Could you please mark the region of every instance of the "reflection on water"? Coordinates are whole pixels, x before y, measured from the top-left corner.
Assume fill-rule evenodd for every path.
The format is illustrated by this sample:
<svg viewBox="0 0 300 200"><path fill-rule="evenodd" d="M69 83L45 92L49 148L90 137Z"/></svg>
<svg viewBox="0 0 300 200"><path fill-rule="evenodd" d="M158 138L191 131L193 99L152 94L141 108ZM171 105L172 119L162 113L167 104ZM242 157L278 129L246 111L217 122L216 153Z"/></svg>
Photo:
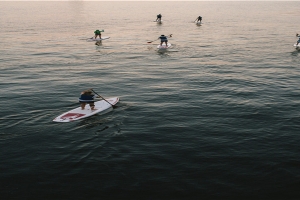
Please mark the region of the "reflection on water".
<svg viewBox="0 0 300 200"><path fill-rule="evenodd" d="M299 47L298 49L297 47L292 53L293 55L293 53L298 54L300 51Z"/></svg>
<svg viewBox="0 0 300 200"><path fill-rule="evenodd" d="M101 41L97 41L95 44L95 45L100 46L102 46L102 41L100 40Z"/></svg>

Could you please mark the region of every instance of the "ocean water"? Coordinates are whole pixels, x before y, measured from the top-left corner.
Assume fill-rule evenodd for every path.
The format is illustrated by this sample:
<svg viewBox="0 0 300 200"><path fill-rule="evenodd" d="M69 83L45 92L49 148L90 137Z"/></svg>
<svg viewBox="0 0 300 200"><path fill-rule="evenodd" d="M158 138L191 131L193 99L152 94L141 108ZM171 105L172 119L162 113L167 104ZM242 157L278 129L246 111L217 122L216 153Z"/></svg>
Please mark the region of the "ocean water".
<svg viewBox="0 0 300 200"><path fill-rule="evenodd" d="M292 46L297 40L294 34L299 33L299 2L98 2L66 1L62 2L0 2L1 17L0 22L1 115L0 120L0 196L4 199L236 199L297 199L300 195L300 134L300 52ZM57 116L78 106L78 98L81 91L91 87L104 97L120 96L118 107L105 114L70 123L56 123L51 121ZM174 34L169 40L173 47L165 51L157 51L158 37L162 34ZM102 35L111 37L101 43L87 42L96 29L105 29ZM201 27L192 23L200 14L203 18ZM153 22L159 13L163 16L163 24Z"/></svg>

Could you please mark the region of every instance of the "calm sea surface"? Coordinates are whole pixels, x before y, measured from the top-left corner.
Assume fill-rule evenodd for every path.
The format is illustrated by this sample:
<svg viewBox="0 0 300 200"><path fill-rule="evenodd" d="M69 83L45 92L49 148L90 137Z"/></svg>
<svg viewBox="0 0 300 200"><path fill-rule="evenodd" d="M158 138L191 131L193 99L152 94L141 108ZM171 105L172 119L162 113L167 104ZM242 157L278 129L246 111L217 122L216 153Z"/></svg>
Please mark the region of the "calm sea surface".
<svg viewBox="0 0 300 200"><path fill-rule="evenodd" d="M0 2L0 85L1 89L0 144L0 196L4 199L207 199L295 199L300 197L300 53L292 46L297 40L295 33L300 33L299 20L300 2L78 2ZM91 87L103 97L119 96L121 100L117 108L108 113L69 123L56 123L51 121L57 116L79 106L77 100L81 91ZM165 52L157 51L157 38L162 34L174 34L169 40L173 47ZM96 29L105 29L102 35L111 37L100 44L87 41ZM193 22L201 14L204 23L199 27ZM163 16L163 24L153 22L159 13Z"/></svg>

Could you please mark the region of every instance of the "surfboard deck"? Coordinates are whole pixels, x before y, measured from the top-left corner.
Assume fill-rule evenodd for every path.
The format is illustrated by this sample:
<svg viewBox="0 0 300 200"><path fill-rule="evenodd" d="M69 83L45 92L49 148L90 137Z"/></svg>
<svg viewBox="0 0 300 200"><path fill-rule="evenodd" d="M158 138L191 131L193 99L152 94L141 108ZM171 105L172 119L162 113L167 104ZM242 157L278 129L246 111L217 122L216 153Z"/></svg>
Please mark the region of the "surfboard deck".
<svg viewBox="0 0 300 200"><path fill-rule="evenodd" d="M294 47L299 48L300 48L300 42L297 46L297 42L296 44L295 42Z"/></svg>
<svg viewBox="0 0 300 200"><path fill-rule="evenodd" d="M111 37L105 36L107 37L102 37L101 39L97 37L96 40L94 37L92 38L87 39L87 41L100 41L109 39Z"/></svg>
<svg viewBox="0 0 300 200"><path fill-rule="evenodd" d="M119 98L118 97L115 97L106 99L108 102L107 102L104 100L97 101L93 104L95 104L95 110L91 110L89 104L86 104L85 109L83 110L79 107L71 110L60 115L53 120L55 122L71 122L77 120L78 120L92 116L99 113L103 112L108 109L112 107L110 104L114 105L119 102Z"/></svg>
<svg viewBox="0 0 300 200"><path fill-rule="evenodd" d="M153 21L157 23L162 23L164 21L162 20L156 20L158 21Z"/></svg>
<svg viewBox="0 0 300 200"><path fill-rule="evenodd" d="M158 44L157 49L167 49L171 47L171 43L168 42L167 45L167 47L165 43L162 44L164 45L159 45Z"/></svg>

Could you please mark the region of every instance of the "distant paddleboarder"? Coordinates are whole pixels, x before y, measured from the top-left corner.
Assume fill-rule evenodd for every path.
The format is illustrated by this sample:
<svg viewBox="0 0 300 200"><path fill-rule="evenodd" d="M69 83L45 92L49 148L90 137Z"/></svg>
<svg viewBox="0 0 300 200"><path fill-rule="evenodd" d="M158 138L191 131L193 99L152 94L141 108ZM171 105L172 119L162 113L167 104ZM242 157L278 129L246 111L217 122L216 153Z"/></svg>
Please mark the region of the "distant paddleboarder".
<svg viewBox="0 0 300 200"><path fill-rule="evenodd" d="M297 46L300 42L300 36L297 32L296 37L298 37L298 40L296 44Z"/></svg>
<svg viewBox="0 0 300 200"><path fill-rule="evenodd" d="M195 21L197 20L197 24L199 21L201 24L202 18L200 15L199 17L197 17Z"/></svg>
<svg viewBox="0 0 300 200"><path fill-rule="evenodd" d="M101 36L101 31L100 30L96 30L95 32L94 30L95 36L95 40L97 37L98 35L100 39L102 39Z"/></svg>
<svg viewBox="0 0 300 200"><path fill-rule="evenodd" d="M164 35L161 35L158 39L162 40L161 41L160 45L162 46L164 42L166 45L167 47L168 45L167 46L168 41L168 37ZM171 33L169 37L172 37L172 35Z"/></svg>
<svg viewBox="0 0 300 200"><path fill-rule="evenodd" d="M161 21L162 16L163 15L159 14L158 13L156 21Z"/></svg>

